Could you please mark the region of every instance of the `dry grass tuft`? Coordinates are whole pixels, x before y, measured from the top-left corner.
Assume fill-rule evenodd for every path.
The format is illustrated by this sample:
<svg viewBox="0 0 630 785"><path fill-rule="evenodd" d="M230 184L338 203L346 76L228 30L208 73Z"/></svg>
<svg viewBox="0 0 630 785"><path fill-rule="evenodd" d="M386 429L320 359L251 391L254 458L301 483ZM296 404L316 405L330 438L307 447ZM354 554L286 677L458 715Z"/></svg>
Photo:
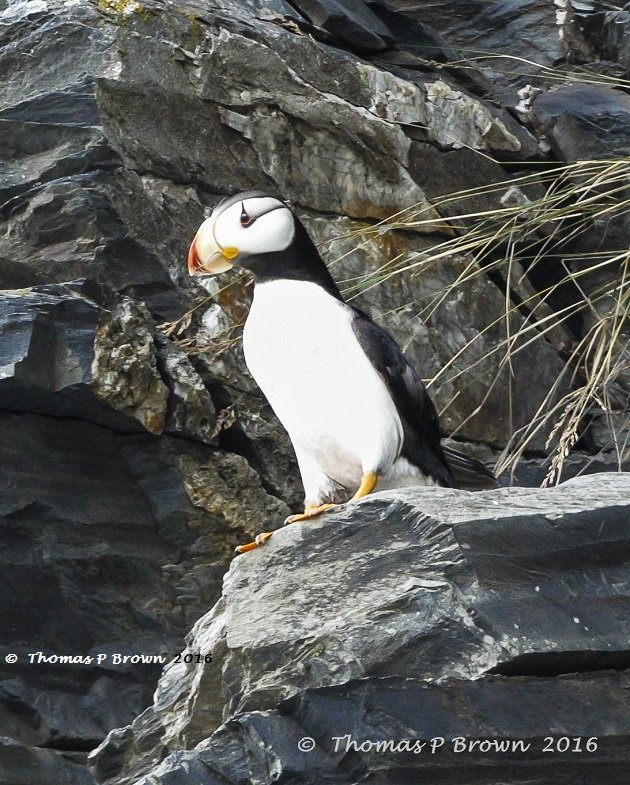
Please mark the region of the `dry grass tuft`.
<svg viewBox="0 0 630 785"><path fill-rule="evenodd" d="M550 466L544 485L558 481L566 457L579 440L592 413L603 411L611 426L610 449L615 452L619 467L628 457L627 431L630 421L627 404L630 357L628 346L629 305L629 248L582 250L579 243L594 226L603 239L606 226L630 211L630 161L626 159L583 161L443 196L432 204L438 211L477 196L495 196L498 207L484 211L464 213L448 221L452 234L426 252L408 255L401 254L385 262L379 270L353 283L347 294L364 293L394 276L410 274L454 257L466 260L459 277L425 304L418 316L426 321L443 302L454 297L465 282L493 273L505 283L505 338L488 353L459 369L455 378L473 374L476 365L493 355L498 375L531 342L546 339L555 345L565 360L565 367L547 392L532 421L514 433L495 470L512 472L537 436L550 431L547 443ZM390 219L356 233L359 244L378 234L396 229L442 232L445 219L429 217L427 208L409 207ZM496 319L460 349L428 384L438 384L481 335L496 326ZM557 328L578 318L582 321L582 332L562 331L574 337L569 344L559 344ZM522 316L515 331L510 317L517 312ZM551 281L546 285L531 286L535 278ZM612 415L622 409L627 415L620 420ZM514 295L524 289L530 293L525 298Z"/></svg>

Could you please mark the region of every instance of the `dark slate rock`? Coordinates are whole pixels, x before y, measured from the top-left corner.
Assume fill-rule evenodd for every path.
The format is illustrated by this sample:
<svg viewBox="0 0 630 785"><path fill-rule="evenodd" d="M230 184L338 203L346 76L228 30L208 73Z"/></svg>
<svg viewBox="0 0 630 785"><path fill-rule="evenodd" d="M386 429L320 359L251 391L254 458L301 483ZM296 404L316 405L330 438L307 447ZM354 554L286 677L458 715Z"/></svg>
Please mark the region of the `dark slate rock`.
<svg viewBox="0 0 630 785"><path fill-rule="evenodd" d="M630 74L630 8L626 5L621 9L609 10L605 13L602 27L604 40L602 46L603 54L612 61L620 64L627 79Z"/></svg>
<svg viewBox="0 0 630 785"><path fill-rule="evenodd" d="M95 746L111 728L129 723L148 703L163 663L114 662L113 655L164 655L166 662L180 650L185 630L218 598L223 573L236 543L256 531L260 511L266 507L278 526L288 511L282 503L268 496L245 461L181 439L122 434L79 420L2 413L0 417L0 554L0 610L3 652L15 652L20 660L15 664L0 660L0 735L13 737L22 744L85 751ZM103 661L62 663L41 659L53 655L92 656L107 654Z"/></svg>
<svg viewBox="0 0 630 785"><path fill-rule="evenodd" d="M630 96L619 90L599 85L573 84L560 87L537 96L533 103L534 115L559 159L570 162L588 159L603 159L630 156Z"/></svg>
<svg viewBox="0 0 630 785"><path fill-rule="evenodd" d="M101 131L92 74L103 66L102 50L112 43L107 30L97 29L94 23L98 16L88 3L74 6L67 14L56 14L51 4L38 4L34 13L29 13L28 4L7 9L0 34L0 71L4 75L0 87L0 142L3 152L0 168L0 205L28 188L44 182L100 168L110 168L119 163L117 155L108 144Z"/></svg>
<svg viewBox="0 0 630 785"><path fill-rule="evenodd" d="M159 332L155 337L157 362L159 370L169 390L169 397L164 427L165 432L200 440L210 444L216 444L220 428L217 424L215 408L210 395L185 353L174 343Z"/></svg>
<svg viewBox="0 0 630 785"><path fill-rule="evenodd" d="M65 284L52 284L28 289L0 291L0 396L4 411L35 412L56 417L75 417L125 432L147 430L153 433L166 432L216 444L216 420L213 402L201 379L182 350L162 334L154 334L155 325L144 307L90 281L80 280Z"/></svg>
<svg viewBox="0 0 630 785"><path fill-rule="evenodd" d="M626 3L621 7L607 6L594 0L570 0L570 7L582 31L587 39L599 53L603 61L597 64L612 76L620 77L627 77L630 72L630 9Z"/></svg>
<svg viewBox="0 0 630 785"><path fill-rule="evenodd" d="M372 56L371 61L412 82L416 80L415 70L427 73L434 72L436 63L445 63L445 68L439 72L445 80L449 74L456 82L474 94L486 97L492 92L493 86L480 69L476 67L432 26L422 22L417 18L387 7L380 1L368 3L370 8L390 29L395 39L395 46Z"/></svg>
<svg viewBox="0 0 630 785"><path fill-rule="evenodd" d="M324 30L357 52L370 53L384 50L394 42L394 37L388 28L369 8L363 0L296 0L293 4L312 24Z"/></svg>
<svg viewBox="0 0 630 785"><path fill-rule="evenodd" d="M41 182L52 181L96 169L111 169L119 163L118 157L108 146L100 129L72 123L58 124L41 121L26 120L19 116L22 112L16 112L17 117L0 118L0 141L3 151L3 160L0 166L0 204L5 214L16 204L11 201L29 187L38 187ZM68 106L81 111L82 96L70 95L67 100ZM24 111L27 116L30 112L30 106ZM23 163L28 159L28 167Z"/></svg>
<svg viewBox="0 0 630 785"><path fill-rule="evenodd" d="M123 460L125 444L107 430L81 422L64 422L35 416L2 414L2 581L3 644L20 656L19 664L1 663L5 730L37 746L64 744L69 749L88 749L122 716L133 717L150 697L151 683L159 670L156 666L66 665L29 662L28 654L92 655L99 652L174 654L185 623L180 613L169 610L175 603L175 589L160 575L159 562L167 563L179 549L179 559L197 538L180 525L161 531L153 511Z"/></svg>
<svg viewBox="0 0 630 785"><path fill-rule="evenodd" d="M472 677L507 665L522 656L564 651L569 671L571 652L624 650L630 629L629 598L617 589L630 554L626 528L628 474L580 477L554 489L505 489L477 494L434 489L429 493L413 490L379 494L357 506L350 504L312 526L288 527L250 560L237 560L225 583L226 622L231 642L226 657L223 688L231 700L228 711L268 708L273 689L269 669L275 670L277 695L287 695L293 688L351 677L354 673L404 675L436 680L458 672ZM331 585L313 575L320 558L323 572L338 576ZM612 600L620 610L619 616L609 620L606 611ZM363 638L359 629L381 620L369 637ZM280 598L289 586L293 601L289 609ZM268 630L283 644L263 643ZM601 581L592 586L591 570L599 571ZM295 660L290 641L301 649L300 659ZM320 631L305 645L308 629ZM257 689L256 674L265 682L264 690ZM332 643L342 627L344 642ZM329 653L326 665L319 660L323 649ZM300 587L319 585L315 594ZM256 602L247 601L256 586ZM269 579L277 569L278 584ZM258 575L264 573L266 582L261 586ZM241 627L247 618L251 627Z"/></svg>
<svg viewBox="0 0 630 785"><path fill-rule="evenodd" d="M421 3L410 3L405 0L379 0L389 10L405 14L423 24L432 26L453 46L459 50L464 58L481 58L485 55L507 55L503 61L487 61L488 73L506 71L512 71L522 74L537 71L525 62L514 63L509 57L519 57L550 66L563 57L564 53L555 14L555 7L544 0L479 0L427 0Z"/></svg>
<svg viewBox="0 0 630 785"><path fill-rule="evenodd" d="M444 62L461 59L461 55L435 28L423 23L418 19L399 11L392 11L385 3L379 1L366 3L370 8L387 26L392 32L395 38L396 47L416 55L420 58L430 61Z"/></svg>
<svg viewBox="0 0 630 785"><path fill-rule="evenodd" d="M16 6L7 11L0 35L0 67L4 76L0 88L0 140L3 152L0 168L0 211L6 221L6 231L0 243L0 287L11 288L89 277L148 304L153 313L161 319L178 318L187 305L186 297L177 287L188 238L203 215L198 199L184 187L166 183L160 184L121 169L121 158L104 127L98 79L116 69L116 24L103 24L103 15L95 4L87 2L70 5L50 3L30 15L28 6ZM112 5L102 4L101 10L116 11ZM183 220L184 230L171 227Z"/></svg>
<svg viewBox="0 0 630 785"><path fill-rule="evenodd" d="M146 429L153 433L161 433L165 424L168 392L157 370L151 320L146 311L128 299L120 298L110 312L82 294L83 281L75 284L44 286L28 290L7 290L0 293L0 355L2 359L1 398L4 411L33 412L58 417L73 417L126 431Z"/></svg>
<svg viewBox="0 0 630 785"><path fill-rule="evenodd" d="M203 745L221 721L241 721L243 713L256 711L256 741L240 739L247 751L259 744L263 767L295 773L296 759L271 715L293 713L298 705L306 706L299 722L320 743L326 728L337 727L342 735L358 727L355 712L366 708L361 692L353 699L352 679L368 678L376 691L396 677L391 701L366 710L372 729L390 728L391 712L404 712L390 731L434 735L542 738L547 732L568 735L573 727L589 736L607 732L603 708L590 719L577 701L572 709L561 674L628 668L630 627L628 507L629 475L607 474L578 478L552 489L505 489L477 494L441 489L383 492L357 504L349 504L315 522L287 527L276 534L264 548L236 559L225 579L222 600L197 624L188 639L187 653L212 653L212 663L170 666L163 674L152 706L125 731L114 732L91 758L107 784L126 785L142 774L166 775L167 768L151 770L169 749L174 767L201 760L192 746ZM317 709L310 725L308 702L300 704L304 690L331 687L335 700L329 726ZM593 684L593 698L584 699L604 708L616 689L623 690L625 682L616 676ZM428 703L416 714L417 697L404 697L404 687L416 684ZM474 756L477 781L484 782L482 759ZM364 776L380 767L370 756ZM531 766L540 766L546 755L532 756ZM555 722L550 717L554 702L559 708ZM534 707L546 702L540 717ZM515 695L523 708L514 711ZM488 689L476 686L486 678ZM322 747L331 755L330 742Z"/></svg>
<svg viewBox="0 0 630 785"><path fill-rule="evenodd" d="M0 120L16 120L41 125L51 125L88 127L100 125L100 118L95 99L93 82L89 80L84 80L76 84L71 85L65 90L55 90L23 100L16 104L0 110Z"/></svg>
<svg viewBox="0 0 630 785"><path fill-rule="evenodd" d="M509 678L487 677L474 682L449 681L438 687L410 679L364 679L339 687L306 690L281 706L279 711L248 713L228 723L191 751L172 753L147 776L137 781L137 785L187 785L192 777L197 785L234 785L245 781L264 782L277 781L305 785L349 785L360 782L382 785L412 785L425 780L440 785L456 782L466 785L528 785L532 783L622 785L626 782L630 756L628 749L630 726L626 704L630 678L626 673L607 672L581 675L567 674L555 679L528 677ZM305 738L313 740L313 750L301 752L299 746Z"/></svg>
<svg viewBox="0 0 630 785"><path fill-rule="evenodd" d="M95 781L83 763L85 756L22 744L8 738L0 738L0 775L3 785L49 785L53 783L79 785L94 785Z"/></svg>
<svg viewBox="0 0 630 785"><path fill-rule="evenodd" d="M8 232L0 244L0 288L17 288L81 278L89 278L145 303L159 319L181 316L186 298L175 286L161 251L168 247L168 258L174 255L172 244L176 246L181 268L185 259L186 241L177 234L168 234L167 228L172 221L168 206L160 207L155 202L163 199L169 191L156 188L155 201L151 188L132 172L113 172L98 170L70 176L54 176L51 182L26 188L2 206ZM188 206L190 196L182 195L182 206ZM55 148L52 158L59 159L59 151ZM155 223L161 223L161 231L155 231ZM190 233L195 219L190 215ZM203 214L197 202L198 217ZM35 177L47 179L39 172Z"/></svg>
<svg viewBox="0 0 630 785"><path fill-rule="evenodd" d="M617 414L618 419L615 424L622 437L626 435L627 421L621 413L607 412L595 421L589 430L593 430L593 452L576 451L567 457L562 468L560 479L563 482L576 476L613 472L619 469L619 458L621 457L621 471L630 472L630 456L619 456L614 449L614 439L609 426L609 418ZM540 487L548 476L551 466L550 459L531 458L520 461L512 476L506 473L498 481L503 485L517 485L529 487Z"/></svg>

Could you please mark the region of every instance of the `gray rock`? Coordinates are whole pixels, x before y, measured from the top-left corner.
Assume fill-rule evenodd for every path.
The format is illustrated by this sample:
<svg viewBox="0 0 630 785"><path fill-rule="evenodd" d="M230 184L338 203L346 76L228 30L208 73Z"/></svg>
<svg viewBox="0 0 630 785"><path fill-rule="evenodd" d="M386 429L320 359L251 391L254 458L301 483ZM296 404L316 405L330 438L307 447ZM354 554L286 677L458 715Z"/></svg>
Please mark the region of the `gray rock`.
<svg viewBox="0 0 630 785"><path fill-rule="evenodd" d="M248 395L240 391L232 391L232 406L223 412L233 413L233 417L228 417L226 428L219 433L219 443L225 449L244 456L252 467L257 471L265 487L270 493L283 499L293 512L302 511L304 501L304 492L293 448L286 432L275 416L270 406L257 395Z"/></svg>
<svg viewBox="0 0 630 785"><path fill-rule="evenodd" d="M0 293L0 351L3 361L0 377L3 405L6 411L33 412L55 416L72 416L125 430L139 430L140 425L153 434L162 432L165 423L168 391L158 372L151 320L145 308L128 298L118 298L107 311L88 296L81 295L82 281L74 284L45 286L28 290L6 290Z"/></svg>
<svg viewBox="0 0 630 785"><path fill-rule="evenodd" d="M609 10L604 14L603 27L604 42L602 47L604 55L614 62L620 63L626 78L630 73L630 10L626 7L622 9Z"/></svg>
<svg viewBox="0 0 630 785"><path fill-rule="evenodd" d="M359 679L343 686L307 690L282 705L280 711L247 713L228 723L191 751L172 753L146 777L139 779L136 785L185 785L193 779L199 785L231 785L248 780L260 784L285 777L297 785L349 785L361 781L395 785L427 778L436 783L452 782L453 770L463 785L551 782L567 785L588 777L601 784L623 785L629 763L627 740L629 727L624 695L629 683L626 673L565 674L558 678L514 677L485 677L476 681L448 681L438 687L408 678ZM312 750L299 751L304 738L314 741Z"/></svg>
<svg viewBox="0 0 630 785"><path fill-rule="evenodd" d="M567 457L563 465L559 480L563 482L578 476L619 471L630 472L630 454L619 445L618 451L614 449L614 438L609 428L604 427L596 421L588 430L589 439L595 443L593 452L588 452L576 450ZM530 487L541 487L548 479L551 466L550 459L531 458L520 461L514 472L505 472L500 479L500 484ZM613 423L624 438L625 434L621 417L618 422L611 418ZM600 446L597 442L600 438L605 447ZM484 456L485 460L490 463L488 456Z"/></svg>
<svg viewBox="0 0 630 785"><path fill-rule="evenodd" d="M560 87L537 96L533 103L534 116L547 136L554 151L560 159L570 162L602 158L620 158L630 156L630 97L625 93L607 86L574 84Z"/></svg>
<svg viewBox="0 0 630 785"><path fill-rule="evenodd" d="M83 763L85 756L21 744L12 739L2 737L0 741L1 772L3 785L49 785L53 782L66 782L75 785L94 785L94 779Z"/></svg>
<svg viewBox="0 0 630 785"><path fill-rule="evenodd" d="M55 179L49 183L24 190L2 206L6 221L7 231L0 244L0 287L17 288L83 278L94 280L126 295L143 301L155 316L162 320L181 316L186 300L184 293L175 288L176 277L171 277L170 270L176 266L179 279L184 275L181 259L185 257L186 243L183 238L193 233L202 213L198 198L191 200L189 189L155 182L152 178L141 178L132 172L118 171L112 174L97 169L88 173ZM174 203L185 214L172 217ZM63 150L56 149L56 156L63 156Z"/></svg>
<svg viewBox="0 0 630 785"><path fill-rule="evenodd" d="M163 656L166 662L179 651L185 630L218 598L222 576L235 546L259 530L261 516L280 524L289 509L263 491L257 476L243 459L193 442L147 434L123 434L77 419L2 413L1 422L0 464L1 605L5 651L18 654L19 663L0 662L1 733L29 746L85 751L95 746L110 728L129 723L148 703L162 663L113 662L113 654ZM107 656L102 662L61 664L40 659L44 655Z"/></svg>
<svg viewBox="0 0 630 785"><path fill-rule="evenodd" d="M394 42L392 34L387 28L362 0L295 0L294 4L306 19L317 27L322 29L354 50L360 52L368 53L381 51Z"/></svg>
<svg viewBox="0 0 630 785"><path fill-rule="evenodd" d="M434 27L419 20L419 14L413 14L418 9L393 2L384 2L377 0L366 3L374 13L387 24L394 35L396 47L406 53L411 53L423 61L425 68L429 68L431 63L453 61L462 59L462 55ZM379 63L384 59L382 53L379 57ZM409 66L414 61L407 61Z"/></svg>
<svg viewBox="0 0 630 785"><path fill-rule="evenodd" d="M310 716L310 694L321 696L321 713L331 694L334 706L329 723L344 733L356 727L352 680L368 679L367 691L385 695L393 682L389 700L366 714L367 725L389 727L385 714L404 710L401 680L448 708L450 691L470 690L471 709L444 708L444 719L413 708L404 735L468 735L473 727L477 699L486 704L486 734L495 738L542 736L544 728L594 727L587 735L598 735L605 716L588 724L579 708L574 715L566 696L555 724L529 710L515 715L510 708L512 687L524 695L541 690L548 706L570 691L562 680L549 679L551 688L532 678L519 682L488 679L488 687L475 687L476 680L492 675L535 677L628 666L627 529L629 475L611 474L579 478L548 490L510 488L476 494L440 489L385 492L344 507L313 523L288 526L259 551L237 558L225 579L222 600L194 626L185 652L191 656L212 654L212 663L172 664L164 670L152 707L122 735L119 730L92 756L98 771L109 772L102 782L133 783L152 758L156 764L167 751L190 749L201 743L198 752L176 757L154 772L156 779L182 760L212 762L212 745L204 742L223 720L235 729L246 711L245 724L256 723L280 769L294 760L278 737L283 721L275 720L278 705L291 715L298 705L318 741L327 736L328 723ZM612 687L604 680L600 706L606 706ZM230 747L249 744L237 736ZM539 723L537 732L522 723ZM368 771L377 766L368 756Z"/></svg>
<svg viewBox="0 0 630 785"><path fill-rule="evenodd" d="M157 334L155 338L158 364L161 375L169 389L169 400L164 429L167 433L177 434L203 441L210 444L216 444L218 432L215 408L210 395L185 353L174 343L161 334Z"/></svg>
<svg viewBox="0 0 630 785"><path fill-rule="evenodd" d="M464 59L469 58L478 66L482 65L487 76L501 83L507 75L516 85L541 73L538 66L556 67L570 54L586 55L591 53L568 2L560 10L543 0L502 0L428 0L422 3L411 4L403 0L380 0L380 4L392 10L402 12L421 23L433 26L454 46L458 47Z"/></svg>
<svg viewBox="0 0 630 785"><path fill-rule="evenodd" d="M630 12L626 4L616 8L603 6L591 0L570 0L571 9L585 37L591 45L599 54L604 61L598 64L604 68L604 72L614 77L627 77L630 70L630 40L628 36L628 30L630 26Z"/></svg>

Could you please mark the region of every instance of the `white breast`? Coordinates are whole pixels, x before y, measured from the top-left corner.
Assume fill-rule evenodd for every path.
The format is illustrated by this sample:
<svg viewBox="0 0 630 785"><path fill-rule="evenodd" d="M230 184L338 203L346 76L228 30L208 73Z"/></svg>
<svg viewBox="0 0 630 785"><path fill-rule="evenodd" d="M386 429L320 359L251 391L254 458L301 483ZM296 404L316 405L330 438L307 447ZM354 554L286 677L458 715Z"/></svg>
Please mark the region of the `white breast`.
<svg viewBox="0 0 630 785"><path fill-rule="evenodd" d="M352 310L315 284L299 281L278 280L256 285L253 303L244 330L244 349L247 366L287 431L295 447L313 458L327 475L346 488L356 489L364 472L383 473L390 469L399 455L402 442L402 428L398 414L385 385L360 346L352 327Z"/></svg>

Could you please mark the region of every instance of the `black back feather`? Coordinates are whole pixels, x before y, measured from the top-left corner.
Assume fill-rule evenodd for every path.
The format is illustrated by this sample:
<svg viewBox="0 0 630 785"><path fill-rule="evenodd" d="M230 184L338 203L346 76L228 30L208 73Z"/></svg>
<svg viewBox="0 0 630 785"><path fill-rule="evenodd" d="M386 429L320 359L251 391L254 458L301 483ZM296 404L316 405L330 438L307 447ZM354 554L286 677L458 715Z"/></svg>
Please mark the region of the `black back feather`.
<svg viewBox="0 0 630 785"><path fill-rule="evenodd" d="M359 309L353 308L356 315L353 324L355 334L367 356L386 383L400 416L403 428L403 441L401 456L443 486L464 488L470 490L496 487L495 477L482 463L452 448L441 445L438 416L435 407L415 369L410 365L395 340Z"/></svg>
<svg viewBox="0 0 630 785"><path fill-rule="evenodd" d="M453 487L455 483L450 469L441 447L437 412L418 374L406 359L394 339L358 309L353 309L356 315L353 324L355 334L367 356L386 383L400 416L403 428L403 443L400 455L443 486Z"/></svg>

